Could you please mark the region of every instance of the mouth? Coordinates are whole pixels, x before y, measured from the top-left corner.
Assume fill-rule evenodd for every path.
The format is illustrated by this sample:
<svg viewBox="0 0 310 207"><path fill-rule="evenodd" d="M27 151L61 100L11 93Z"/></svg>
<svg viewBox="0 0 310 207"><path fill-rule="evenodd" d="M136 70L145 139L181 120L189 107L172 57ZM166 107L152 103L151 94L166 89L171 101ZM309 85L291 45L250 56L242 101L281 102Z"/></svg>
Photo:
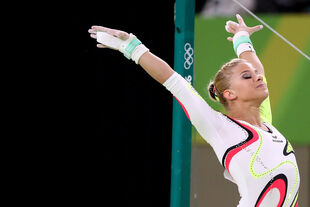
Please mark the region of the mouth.
<svg viewBox="0 0 310 207"><path fill-rule="evenodd" d="M262 84L260 84L255 88L266 88L266 86L263 82Z"/></svg>

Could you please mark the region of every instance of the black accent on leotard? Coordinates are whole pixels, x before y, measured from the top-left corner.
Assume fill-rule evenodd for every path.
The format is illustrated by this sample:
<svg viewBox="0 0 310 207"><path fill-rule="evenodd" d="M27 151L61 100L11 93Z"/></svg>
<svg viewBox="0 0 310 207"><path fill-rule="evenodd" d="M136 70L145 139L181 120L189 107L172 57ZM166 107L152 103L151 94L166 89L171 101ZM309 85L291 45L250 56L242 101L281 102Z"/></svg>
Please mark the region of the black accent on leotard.
<svg viewBox="0 0 310 207"><path fill-rule="evenodd" d="M232 150L245 144L250 141L253 137L253 133L249 130L237 122L235 120L224 114L222 115L224 115L233 122L239 126L243 129L247 131L248 135L247 139L246 140L241 142L238 144L231 147L227 149L223 156L222 160L222 164L225 169L225 160L228 153Z"/></svg>
<svg viewBox="0 0 310 207"><path fill-rule="evenodd" d="M278 174L278 175L271 179L264 188L262 192L260 194L256 202L255 207L259 207L257 205L261 198L264 194L266 190L270 189L269 188L276 180L281 179L285 182L286 189L285 190L285 195L283 200L280 206L281 207L282 207L283 203L284 204L287 192L287 177L283 174Z"/></svg>
<svg viewBox="0 0 310 207"><path fill-rule="evenodd" d="M287 156L292 153L295 154L293 150L287 153L287 148L289 143L287 139L286 142L285 146L283 150L283 154L286 156Z"/></svg>

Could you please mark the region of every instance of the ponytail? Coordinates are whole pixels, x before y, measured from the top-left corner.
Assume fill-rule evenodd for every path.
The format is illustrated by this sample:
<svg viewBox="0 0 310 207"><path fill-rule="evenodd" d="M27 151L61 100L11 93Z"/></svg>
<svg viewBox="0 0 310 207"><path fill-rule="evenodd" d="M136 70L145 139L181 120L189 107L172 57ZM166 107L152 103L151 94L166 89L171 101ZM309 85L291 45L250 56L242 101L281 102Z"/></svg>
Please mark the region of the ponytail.
<svg viewBox="0 0 310 207"><path fill-rule="evenodd" d="M211 81L208 86L208 93L211 100L215 102L218 102L219 99L217 95L216 90L214 83L214 81Z"/></svg>

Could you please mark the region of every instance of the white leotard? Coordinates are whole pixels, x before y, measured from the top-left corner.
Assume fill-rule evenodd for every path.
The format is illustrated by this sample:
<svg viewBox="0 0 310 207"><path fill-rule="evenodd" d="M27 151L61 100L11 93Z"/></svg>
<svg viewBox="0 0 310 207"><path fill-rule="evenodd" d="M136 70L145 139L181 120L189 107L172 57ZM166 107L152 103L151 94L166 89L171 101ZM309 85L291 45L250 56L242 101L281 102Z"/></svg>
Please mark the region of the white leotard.
<svg viewBox="0 0 310 207"><path fill-rule="evenodd" d="M268 207L279 206L299 206L297 201L300 178L294 152L288 140L274 127L270 123L264 122L265 126L269 127L269 132L265 131L242 120L235 120L223 114L212 109L196 91L192 87L188 82L177 73L174 73L163 85L174 95L183 106L184 110L191 122L199 133L212 147L218 159L225 169L224 176L228 179L237 184L241 198L238 207L264 206Z"/></svg>

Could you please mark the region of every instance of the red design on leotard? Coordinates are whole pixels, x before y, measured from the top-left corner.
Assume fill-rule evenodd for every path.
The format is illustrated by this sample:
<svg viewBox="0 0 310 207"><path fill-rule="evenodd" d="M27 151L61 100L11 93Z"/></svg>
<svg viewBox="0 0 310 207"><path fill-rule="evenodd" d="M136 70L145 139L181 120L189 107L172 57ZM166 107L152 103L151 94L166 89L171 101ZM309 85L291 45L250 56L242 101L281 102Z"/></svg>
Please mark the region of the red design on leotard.
<svg viewBox="0 0 310 207"><path fill-rule="evenodd" d="M191 120L189 115L188 112L184 106L179 100L177 100L179 99L174 96L181 106L186 115L189 120Z"/></svg>
<svg viewBox="0 0 310 207"><path fill-rule="evenodd" d="M244 129L248 132L248 136L246 140L242 142L227 149L223 157L222 162L223 165L227 170L230 174L229 167L230 163L233 157L239 152L246 147L252 144L258 140L259 140L259 136L257 132L252 128L235 120L230 117L229 118L226 114L227 117Z"/></svg>

